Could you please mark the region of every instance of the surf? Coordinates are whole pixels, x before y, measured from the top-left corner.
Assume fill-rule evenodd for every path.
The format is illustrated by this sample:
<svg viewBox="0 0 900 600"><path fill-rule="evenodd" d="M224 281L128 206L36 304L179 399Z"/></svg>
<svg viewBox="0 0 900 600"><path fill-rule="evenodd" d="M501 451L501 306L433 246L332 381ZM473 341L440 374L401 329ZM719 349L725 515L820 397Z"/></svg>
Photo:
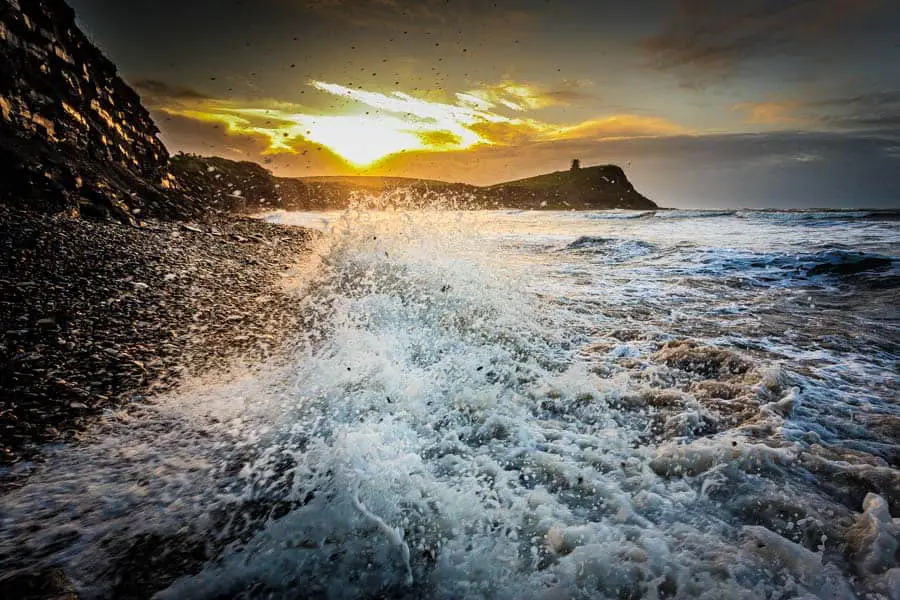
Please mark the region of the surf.
<svg viewBox="0 0 900 600"><path fill-rule="evenodd" d="M721 246L718 232L699 234L692 218L660 235L650 219L615 220L556 214L354 209L340 213L278 213L269 219L316 226L322 233L294 290L300 327L286 357L225 381L196 381L135 413L109 414L107 428L92 444L61 448L21 487L0 500L0 564L8 571L36 564L61 565L86 597L141 596L119 584L125 569L158 598L295 597L298 589L311 598L365 597L514 598L605 597L755 597L754 586L838 598L890 589L894 559L878 554L878 538L896 535L882 504L897 489L888 432L896 411L885 399L867 418L877 427L868 434L851 433L845 410L868 394L889 397L890 380L878 392L854 374L831 371L831 357L797 354L806 344L755 331L753 315L782 306L784 286L764 284L760 289L729 285L719 270L690 270L700 253ZM873 378L889 373L889 351L873 358L861 352L840 359ZM147 545L161 549L161 560L136 559ZM877 566L856 566L856 555L877 556ZM852 451L868 454L863 464L847 467ZM837 475L852 481L838 490L826 482ZM856 524L869 522L871 535L855 535ZM853 435L866 441L850 449ZM841 405L830 388L842 389Z"/></svg>

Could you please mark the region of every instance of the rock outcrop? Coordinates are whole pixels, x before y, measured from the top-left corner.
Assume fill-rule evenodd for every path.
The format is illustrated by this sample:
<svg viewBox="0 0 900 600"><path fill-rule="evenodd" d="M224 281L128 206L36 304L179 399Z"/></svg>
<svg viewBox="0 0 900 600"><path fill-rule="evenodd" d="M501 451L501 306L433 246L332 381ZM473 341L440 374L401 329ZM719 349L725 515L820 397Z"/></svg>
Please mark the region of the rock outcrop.
<svg viewBox="0 0 900 600"><path fill-rule="evenodd" d="M118 75L116 69L77 27L72 9L62 0L0 0L0 202L50 211L66 211L133 222L142 216L177 217L188 212L183 198L172 188L173 180L168 170L169 153L157 137L158 130L137 94Z"/></svg>
<svg viewBox="0 0 900 600"><path fill-rule="evenodd" d="M506 208L561 210L583 210L622 209L651 210L659 208L656 204L636 191L622 168L616 165L605 165L592 167L572 169L483 188L483 193L488 203L493 203Z"/></svg>

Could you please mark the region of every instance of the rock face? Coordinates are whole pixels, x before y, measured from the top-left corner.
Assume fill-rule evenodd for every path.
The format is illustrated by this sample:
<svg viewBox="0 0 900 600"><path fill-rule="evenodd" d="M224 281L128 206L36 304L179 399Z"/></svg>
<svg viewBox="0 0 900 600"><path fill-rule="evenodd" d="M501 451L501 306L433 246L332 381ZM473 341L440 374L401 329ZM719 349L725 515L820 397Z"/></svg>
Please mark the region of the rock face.
<svg viewBox="0 0 900 600"><path fill-rule="evenodd" d="M50 211L66 210L99 217L110 216L123 221L133 221L141 216L177 217L185 213L185 203L178 193L171 190L173 180L168 171L168 153L157 137L158 130L136 93L117 74L116 67L78 30L72 9L61 0L0 0L0 202Z"/></svg>

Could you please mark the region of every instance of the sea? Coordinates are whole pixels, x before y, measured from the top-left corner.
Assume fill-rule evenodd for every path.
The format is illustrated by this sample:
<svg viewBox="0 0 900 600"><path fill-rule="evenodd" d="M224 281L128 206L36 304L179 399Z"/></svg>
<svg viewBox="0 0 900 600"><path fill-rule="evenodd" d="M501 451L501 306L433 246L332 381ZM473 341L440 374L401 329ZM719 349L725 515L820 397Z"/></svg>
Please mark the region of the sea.
<svg viewBox="0 0 900 600"><path fill-rule="evenodd" d="M341 212L267 214L267 221L314 228L321 233L284 282L302 322L283 357L218 378L191 381L142 409L107 413L102 432L79 445L48 447L46 460L22 485L0 496L0 571L59 568L83 598L223 599L227 598L654 599L899 599L900 584L900 211L689 210L568 212L530 211L368 210L361 207Z"/></svg>

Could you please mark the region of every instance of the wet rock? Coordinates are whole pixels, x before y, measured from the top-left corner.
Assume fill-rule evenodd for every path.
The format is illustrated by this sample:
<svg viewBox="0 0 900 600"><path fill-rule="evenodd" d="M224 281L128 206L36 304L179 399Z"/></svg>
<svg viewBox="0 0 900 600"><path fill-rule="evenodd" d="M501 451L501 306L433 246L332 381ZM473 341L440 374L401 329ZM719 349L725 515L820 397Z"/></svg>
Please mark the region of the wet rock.
<svg viewBox="0 0 900 600"><path fill-rule="evenodd" d="M154 592L164 589L176 580L180 574L195 572L208 558L207 553L208 541L184 535L165 536L149 534L123 541L122 555L113 568L111 578L114 583L112 596L116 598L145 598L152 597Z"/></svg>
<svg viewBox="0 0 900 600"><path fill-rule="evenodd" d="M843 259L816 265L807 271L807 276L828 275L850 275L872 270L884 269L889 268L892 264L892 259L885 257L877 257L861 255L859 256L844 254L841 258Z"/></svg>
<svg viewBox="0 0 900 600"><path fill-rule="evenodd" d="M17 573L0 578L0 597L21 600L79 600L74 586L62 570L58 568L51 568L44 571Z"/></svg>

